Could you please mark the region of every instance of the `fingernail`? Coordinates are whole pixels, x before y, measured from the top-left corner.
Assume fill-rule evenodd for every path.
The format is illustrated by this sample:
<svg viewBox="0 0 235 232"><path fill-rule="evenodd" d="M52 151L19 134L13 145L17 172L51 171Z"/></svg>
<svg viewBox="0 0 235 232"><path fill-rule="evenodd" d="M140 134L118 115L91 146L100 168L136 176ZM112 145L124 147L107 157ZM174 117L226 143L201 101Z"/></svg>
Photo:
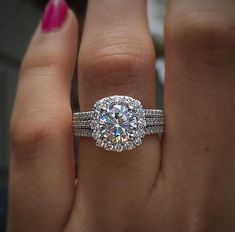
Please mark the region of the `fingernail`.
<svg viewBox="0 0 235 232"><path fill-rule="evenodd" d="M50 0L47 5L44 12L41 27L43 32L48 32L57 30L61 28L65 20L67 15L68 7L65 1L63 0Z"/></svg>

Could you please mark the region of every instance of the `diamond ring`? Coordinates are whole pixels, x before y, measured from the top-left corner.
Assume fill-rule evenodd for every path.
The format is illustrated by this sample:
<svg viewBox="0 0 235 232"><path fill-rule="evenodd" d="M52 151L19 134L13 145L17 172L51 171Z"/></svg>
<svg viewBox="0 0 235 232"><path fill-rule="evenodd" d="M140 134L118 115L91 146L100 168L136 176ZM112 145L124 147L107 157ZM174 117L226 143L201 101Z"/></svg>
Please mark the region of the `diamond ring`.
<svg viewBox="0 0 235 232"><path fill-rule="evenodd" d="M143 138L147 135L156 134L160 136L163 132L164 122L164 115L162 110L152 109L143 109L140 101L127 96L110 96L97 101L91 111L85 112L75 112L73 115L73 127L74 135L88 137L93 137L97 146L103 148L108 151L120 152L126 150L131 150L141 144Z"/></svg>

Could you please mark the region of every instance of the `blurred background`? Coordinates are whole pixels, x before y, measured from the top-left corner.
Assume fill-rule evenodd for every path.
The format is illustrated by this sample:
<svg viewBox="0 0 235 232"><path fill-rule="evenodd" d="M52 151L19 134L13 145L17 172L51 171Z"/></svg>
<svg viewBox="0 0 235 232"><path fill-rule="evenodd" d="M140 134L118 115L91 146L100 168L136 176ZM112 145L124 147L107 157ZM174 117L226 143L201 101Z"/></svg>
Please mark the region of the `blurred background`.
<svg viewBox="0 0 235 232"><path fill-rule="evenodd" d="M5 227L7 218L7 195L10 151L9 128L9 121L14 101L14 100L18 78L19 69L21 61L31 37L43 13L43 9L48 1L45 0L9 0L1 2L0 13L0 232L5 231ZM164 76L164 60L163 37L163 22L165 11L166 0L148 0L148 6L149 24L158 56L158 60L156 62L156 76L158 84L157 88L157 99L159 107L161 107L162 103ZM77 14L80 23L82 23L84 19L86 7L86 0L69 0L67 1L70 6Z"/></svg>

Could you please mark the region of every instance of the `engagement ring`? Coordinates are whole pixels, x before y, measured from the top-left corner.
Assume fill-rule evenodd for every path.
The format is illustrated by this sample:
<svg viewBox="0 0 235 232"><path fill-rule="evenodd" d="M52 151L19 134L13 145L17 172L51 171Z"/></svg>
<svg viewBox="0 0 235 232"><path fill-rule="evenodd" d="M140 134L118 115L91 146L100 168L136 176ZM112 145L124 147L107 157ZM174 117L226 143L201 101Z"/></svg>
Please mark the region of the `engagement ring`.
<svg viewBox="0 0 235 232"><path fill-rule="evenodd" d="M152 109L143 109L140 101L127 96L110 96L97 101L91 111L85 112L75 112L73 115L73 131L76 136L93 137L96 142L96 145L108 151L120 152L126 150L130 150L142 144L142 139L147 135L156 134L160 136L163 132L164 126L164 115L162 110Z"/></svg>

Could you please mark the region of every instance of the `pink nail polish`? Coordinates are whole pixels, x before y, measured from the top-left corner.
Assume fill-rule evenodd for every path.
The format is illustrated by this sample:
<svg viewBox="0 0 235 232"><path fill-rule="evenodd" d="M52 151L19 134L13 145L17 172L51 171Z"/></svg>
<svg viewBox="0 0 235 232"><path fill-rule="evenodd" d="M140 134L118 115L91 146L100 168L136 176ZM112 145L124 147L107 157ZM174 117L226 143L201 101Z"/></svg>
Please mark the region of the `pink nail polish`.
<svg viewBox="0 0 235 232"><path fill-rule="evenodd" d="M68 7L65 1L63 0L50 0L47 5L45 10L43 16L41 27L44 32L48 32L56 30L60 28L63 24L66 18L68 10Z"/></svg>

